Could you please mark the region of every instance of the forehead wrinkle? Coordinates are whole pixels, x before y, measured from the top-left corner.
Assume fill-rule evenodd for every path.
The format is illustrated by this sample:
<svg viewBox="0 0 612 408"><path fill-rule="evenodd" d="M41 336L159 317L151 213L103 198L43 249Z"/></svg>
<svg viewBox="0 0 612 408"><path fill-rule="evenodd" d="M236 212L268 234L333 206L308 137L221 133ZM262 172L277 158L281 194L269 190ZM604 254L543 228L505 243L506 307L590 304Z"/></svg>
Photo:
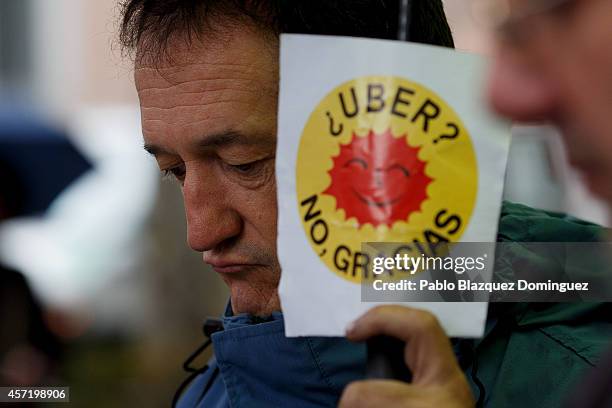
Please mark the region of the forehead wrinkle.
<svg viewBox="0 0 612 408"><path fill-rule="evenodd" d="M190 115L177 115L167 111L163 111L163 115L159 115L152 117L143 115L142 128L144 138L162 144L168 143L168 139L183 138L190 140L195 137L200 137L203 133L216 134L228 132L227 127L227 110L222 110L211 112L202 112L195 111ZM249 118L245 117L236 122L234 120L231 125L236 127L235 132L241 132L238 130Z"/></svg>
<svg viewBox="0 0 612 408"><path fill-rule="evenodd" d="M164 89L182 85L199 81L214 80L237 80L250 81L257 80L265 82L276 76L270 76L270 69L256 66L239 70L220 68L211 64L197 64L191 69L182 69L172 74L166 74L157 70L146 70L141 68L135 69L135 76L138 91L154 88Z"/></svg>
<svg viewBox="0 0 612 408"><path fill-rule="evenodd" d="M206 65L229 70L241 71L236 68L247 67L252 67L257 64L250 64L242 63L240 58L239 60L225 61L216 61L212 60L202 61L192 61L181 64L182 63L177 63L170 65L161 66L139 65L135 67L136 70L145 71L154 71L164 77L172 76L177 74L181 74L186 70L193 66L197 71L202 65Z"/></svg>
<svg viewBox="0 0 612 408"><path fill-rule="evenodd" d="M225 88L205 91L197 91L179 94L158 92L141 96L142 110L147 111L155 108L160 109L199 108L206 108L210 106L214 107L214 103L231 103L253 105L257 104L256 98L261 98L262 94L254 88L243 88L239 89Z"/></svg>
<svg viewBox="0 0 612 408"><path fill-rule="evenodd" d="M188 80L173 84L167 82L167 86L144 86L140 87L139 92L145 94L156 91L170 91L176 89L180 92L185 93L192 93L210 90L214 90L214 84L221 84L221 86L225 83L231 84L236 83L236 84L245 83L252 83L257 81L247 77L241 78L232 77L234 78L218 76L220 77L213 77L205 79ZM193 91L189 90L193 88L198 89Z"/></svg>
<svg viewBox="0 0 612 408"><path fill-rule="evenodd" d="M227 94L238 94L259 99L263 93L274 97L278 92L276 80L276 76L259 77L245 73L237 77L234 73L226 72L222 70L209 70L205 68L188 72L183 71L179 74L184 78L179 82L173 82L159 75L154 74L150 76L142 73L137 77L138 92L143 106L151 106L167 108L176 105L194 105L210 99L217 100L222 99ZM258 70L258 75L262 75L262 70Z"/></svg>
<svg viewBox="0 0 612 408"><path fill-rule="evenodd" d="M237 90L237 91L252 90L260 85L258 81L251 79L217 78L212 78L208 79L201 79L190 81L186 81L177 85L171 85L163 87L153 86L142 87L139 91L139 95L144 96L159 94L176 94L185 95L203 93L210 91Z"/></svg>
<svg viewBox="0 0 612 408"><path fill-rule="evenodd" d="M253 104L238 99L234 100L230 99L225 100L217 98L211 98L214 100L208 101L200 101L196 103L192 103L170 104L169 106L153 105L151 104L146 107L141 108L141 111L146 112L171 111L170 114L172 114L172 111L182 110L194 108L194 113L198 113L198 111L202 108L213 105L226 104L241 104L249 106Z"/></svg>
<svg viewBox="0 0 612 408"><path fill-rule="evenodd" d="M245 106L247 109L240 109L244 114L239 117L246 117L252 104L244 101L228 99L224 101L217 100L189 106L182 105L169 107L151 107L141 108L143 122L163 122L169 125L180 125L184 123L189 124L202 120L224 119L230 114L234 112L241 106ZM209 109L204 109L208 106Z"/></svg>
<svg viewBox="0 0 612 408"><path fill-rule="evenodd" d="M215 73L206 73L177 85L171 85L167 82L155 81L140 84L139 95L143 109L154 107L168 109L175 109L179 107L197 106L204 108L216 102L233 102L257 105L262 103L262 98L268 103L273 103L272 99L276 97L278 91L276 82L271 79L266 81L251 77L244 79L229 77Z"/></svg>
<svg viewBox="0 0 612 408"><path fill-rule="evenodd" d="M249 68L245 64L244 69L228 69L224 66L218 66L213 64L204 63L195 65L192 69L182 69L170 74L154 70L146 70L139 68L135 71L135 76L139 79L140 85L138 89L142 87L148 88L155 87L151 84L155 84L157 88L166 88L200 80L224 79L249 80L256 78L260 80L265 80L270 78L270 70L263 67L253 66ZM148 71L154 74L150 77L142 74ZM267 72L267 75L261 75L260 72Z"/></svg>

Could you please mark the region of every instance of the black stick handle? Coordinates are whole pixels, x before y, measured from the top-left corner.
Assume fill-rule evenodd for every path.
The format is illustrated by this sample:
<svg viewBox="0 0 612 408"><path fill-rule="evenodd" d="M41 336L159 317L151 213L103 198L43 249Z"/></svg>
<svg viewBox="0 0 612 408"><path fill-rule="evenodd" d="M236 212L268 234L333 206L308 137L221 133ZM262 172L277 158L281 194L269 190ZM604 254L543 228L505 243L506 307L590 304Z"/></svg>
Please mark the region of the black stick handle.
<svg viewBox="0 0 612 408"><path fill-rule="evenodd" d="M412 378L411 372L404 362L404 352L406 344L402 341L392 337L386 336L379 336L368 339L367 343L367 356L366 377L370 379L394 379L407 382L411 382Z"/></svg>
<svg viewBox="0 0 612 408"><path fill-rule="evenodd" d="M405 363L404 358L405 343L398 339L387 336L377 336L367 340L367 356L366 377L370 379L394 379L407 382L411 382L412 378L412 373ZM398 40L403 41L408 41L410 36L410 26L412 14L412 0L400 0L400 4L398 20Z"/></svg>
<svg viewBox="0 0 612 408"><path fill-rule="evenodd" d="M412 0L400 0L400 5L398 25L398 40L403 41L408 41L410 36L410 29L412 6Z"/></svg>

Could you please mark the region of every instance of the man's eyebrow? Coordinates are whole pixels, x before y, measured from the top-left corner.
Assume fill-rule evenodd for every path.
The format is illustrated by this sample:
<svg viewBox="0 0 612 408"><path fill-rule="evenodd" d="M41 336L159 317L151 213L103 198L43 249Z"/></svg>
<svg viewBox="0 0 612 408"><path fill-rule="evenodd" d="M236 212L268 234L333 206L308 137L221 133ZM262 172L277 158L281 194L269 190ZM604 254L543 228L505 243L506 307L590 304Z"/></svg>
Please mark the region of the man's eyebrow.
<svg viewBox="0 0 612 408"><path fill-rule="evenodd" d="M269 145L273 143L267 137L247 135L234 131L226 131L215 134L205 136L195 142L197 147L202 150L225 147L232 145ZM162 154L173 154L173 153L160 146L150 143L145 143L144 148L148 153L154 156Z"/></svg>
<svg viewBox="0 0 612 408"><path fill-rule="evenodd" d="M171 154L168 151L158 146L153 144L145 143L144 146L144 150L150 154L150 155L155 156L166 153L167 154Z"/></svg>
<svg viewBox="0 0 612 408"><path fill-rule="evenodd" d="M269 143L265 138L255 135L246 135L242 133L234 131L227 131L216 134L206 136L197 142L198 147L203 149L225 147L231 145L235 145L239 144L244 145L259 145Z"/></svg>

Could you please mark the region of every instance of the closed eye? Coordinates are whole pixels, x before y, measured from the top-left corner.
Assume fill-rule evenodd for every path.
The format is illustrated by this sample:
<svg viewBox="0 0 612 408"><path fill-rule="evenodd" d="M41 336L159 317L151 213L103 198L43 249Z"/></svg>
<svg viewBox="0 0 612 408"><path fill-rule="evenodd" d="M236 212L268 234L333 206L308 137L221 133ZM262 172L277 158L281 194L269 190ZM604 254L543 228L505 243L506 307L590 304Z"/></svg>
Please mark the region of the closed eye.
<svg viewBox="0 0 612 408"><path fill-rule="evenodd" d="M368 167L367 162L364 160L360 158L352 158L352 159L346 162L344 166L344 167L348 167L352 164L355 164L363 168L363 169L367 169Z"/></svg>
<svg viewBox="0 0 612 408"><path fill-rule="evenodd" d="M231 170L235 175L246 178L258 178L267 167L267 163L274 159L273 154L271 157L267 157L249 162L240 164L234 164L224 163L225 168Z"/></svg>
<svg viewBox="0 0 612 408"><path fill-rule="evenodd" d="M258 162L258 161L248 163L235 165L231 165L232 169L240 173L248 173L253 170L257 166Z"/></svg>
<svg viewBox="0 0 612 408"><path fill-rule="evenodd" d="M401 171L406 177L408 177L410 176L410 172L403 166L399 164L394 164L386 169L386 171L397 170Z"/></svg>

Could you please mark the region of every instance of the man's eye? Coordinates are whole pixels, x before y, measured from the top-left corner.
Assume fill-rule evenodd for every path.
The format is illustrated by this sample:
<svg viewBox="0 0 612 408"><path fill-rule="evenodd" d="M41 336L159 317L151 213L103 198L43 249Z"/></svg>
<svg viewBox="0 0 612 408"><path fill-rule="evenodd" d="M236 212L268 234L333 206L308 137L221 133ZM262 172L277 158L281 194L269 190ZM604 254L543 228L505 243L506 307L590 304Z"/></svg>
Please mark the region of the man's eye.
<svg viewBox="0 0 612 408"><path fill-rule="evenodd" d="M260 161L253 161L255 162L251 162L243 164L234 165L230 165L231 168L238 173L243 174L247 174L251 173L256 170L258 166L260 163Z"/></svg>
<svg viewBox="0 0 612 408"><path fill-rule="evenodd" d="M222 161L222 171L232 180L242 183L250 188L254 188L260 186L273 180L274 170L273 162L274 156L271 156L240 164L232 164Z"/></svg>
<svg viewBox="0 0 612 408"><path fill-rule="evenodd" d="M183 180L186 172L185 164L184 163L167 169L162 170L162 171L164 178L168 178L173 177L178 180L181 181Z"/></svg>

